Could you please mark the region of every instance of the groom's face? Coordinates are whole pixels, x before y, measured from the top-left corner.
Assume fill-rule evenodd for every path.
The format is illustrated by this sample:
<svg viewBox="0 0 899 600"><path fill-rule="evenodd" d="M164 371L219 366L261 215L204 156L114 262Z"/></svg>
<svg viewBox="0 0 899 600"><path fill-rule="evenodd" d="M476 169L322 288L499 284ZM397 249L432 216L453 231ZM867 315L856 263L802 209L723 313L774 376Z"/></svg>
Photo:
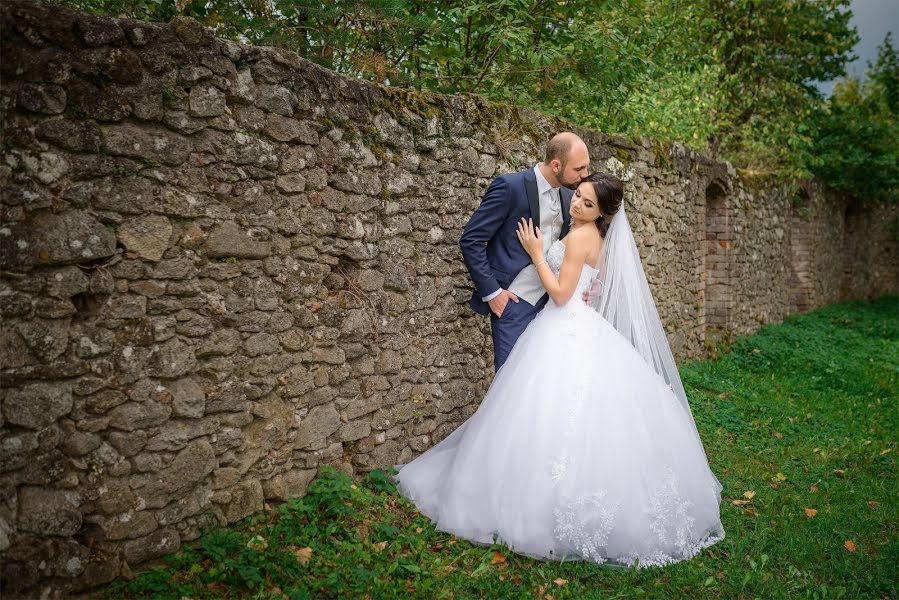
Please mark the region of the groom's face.
<svg viewBox="0 0 899 600"><path fill-rule="evenodd" d="M556 172L557 179L561 185L571 189L577 188L582 178L588 176L589 162L589 154L586 145L581 143L573 146L565 161L559 163Z"/></svg>

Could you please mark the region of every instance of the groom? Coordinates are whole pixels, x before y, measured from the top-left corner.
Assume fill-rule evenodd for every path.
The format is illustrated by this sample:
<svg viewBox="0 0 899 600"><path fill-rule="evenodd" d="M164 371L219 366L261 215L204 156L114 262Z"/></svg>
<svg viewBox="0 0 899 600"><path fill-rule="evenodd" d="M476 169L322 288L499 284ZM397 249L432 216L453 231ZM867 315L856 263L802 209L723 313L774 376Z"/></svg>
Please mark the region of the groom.
<svg viewBox="0 0 899 600"><path fill-rule="evenodd" d="M569 211L572 191L588 173L589 155L586 144L575 133L563 132L552 138L546 147L545 160L535 166L516 173L500 175L491 182L461 236L460 243L463 259L475 286L470 305L473 310L484 315L490 314L494 354L494 364L496 371L502 366L522 332L549 300L537 272L517 237L517 224L522 217L531 218L543 233L544 255L554 242L567 235L570 222Z"/></svg>

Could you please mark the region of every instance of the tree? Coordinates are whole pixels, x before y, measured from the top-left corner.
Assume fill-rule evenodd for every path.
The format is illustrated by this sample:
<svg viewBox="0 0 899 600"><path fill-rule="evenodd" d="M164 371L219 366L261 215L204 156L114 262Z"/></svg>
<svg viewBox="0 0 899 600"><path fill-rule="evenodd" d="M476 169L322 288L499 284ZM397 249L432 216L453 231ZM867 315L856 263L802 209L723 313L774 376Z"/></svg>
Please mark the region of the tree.
<svg viewBox="0 0 899 600"><path fill-rule="evenodd" d="M683 143L746 168L789 175L809 175L809 151L824 102L813 83L840 75L858 37L849 22L848 0L376 0L51 0L87 10L150 20L167 20L178 14L191 15L221 35L256 44L281 46L340 73L388 85L419 88L442 93L478 93L490 99L525 105L583 126L626 135L642 134ZM896 106L895 62L879 68L888 105Z"/></svg>
<svg viewBox="0 0 899 600"><path fill-rule="evenodd" d="M729 158L738 164L751 165L758 169L796 174L802 163L794 158L795 151L805 142L802 125L822 99L813 82L830 80L845 73L845 65L859 36L850 24L849 0L710 0L707 17L702 23L703 33L712 49L712 55L721 68L715 87L719 95L718 132L709 141L709 152Z"/></svg>
<svg viewBox="0 0 899 600"><path fill-rule="evenodd" d="M861 202L880 201L899 202L899 113L896 94L899 83L899 55L893 46L891 37L888 33L878 50L878 56L874 63L869 62L866 72L867 80L863 82L855 78L849 78L837 84L829 102L816 115L816 128L808 150L810 170L831 186L844 191Z"/></svg>

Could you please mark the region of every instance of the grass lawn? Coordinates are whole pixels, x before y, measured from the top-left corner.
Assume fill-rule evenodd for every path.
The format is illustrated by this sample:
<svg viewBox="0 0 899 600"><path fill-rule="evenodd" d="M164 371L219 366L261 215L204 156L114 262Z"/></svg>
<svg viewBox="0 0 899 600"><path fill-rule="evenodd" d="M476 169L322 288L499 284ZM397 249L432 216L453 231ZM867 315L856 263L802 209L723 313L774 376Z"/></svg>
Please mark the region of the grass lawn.
<svg viewBox="0 0 899 600"><path fill-rule="evenodd" d="M101 594L111 598L373 598L868 598L896 598L899 593L899 555L896 465L899 416L899 298L891 295L870 303L850 302L791 317L783 324L765 326L754 335L738 339L729 352L714 360L684 363L681 373L712 468L724 486L721 509L726 538L689 561L640 571L608 568L581 562L554 563L521 557L500 546L479 546L438 531L394 490L387 474L379 469L360 482L323 467L305 495L232 527L209 530L197 543L166 559L166 566L111 585Z"/></svg>

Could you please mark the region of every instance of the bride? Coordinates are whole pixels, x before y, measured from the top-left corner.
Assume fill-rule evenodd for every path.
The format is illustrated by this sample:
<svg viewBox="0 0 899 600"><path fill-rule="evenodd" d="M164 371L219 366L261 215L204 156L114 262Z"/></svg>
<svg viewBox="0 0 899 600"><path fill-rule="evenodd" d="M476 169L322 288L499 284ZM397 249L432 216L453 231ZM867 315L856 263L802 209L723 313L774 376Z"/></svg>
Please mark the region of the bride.
<svg viewBox="0 0 899 600"><path fill-rule="evenodd" d="M480 544L503 543L517 553L548 560L583 560L622 566L655 566L686 560L725 537L719 512L722 487L710 468L646 279L622 202L622 184L616 177L599 172L583 179L571 200L571 232L542 255L542 233L529 221L518 224L518 236L531 258L551 299L519 338L476 412L452 434L406 465L398 465L397 486L439 529ZM601 286L592 305L580 300L596 279Z"/></svg>

